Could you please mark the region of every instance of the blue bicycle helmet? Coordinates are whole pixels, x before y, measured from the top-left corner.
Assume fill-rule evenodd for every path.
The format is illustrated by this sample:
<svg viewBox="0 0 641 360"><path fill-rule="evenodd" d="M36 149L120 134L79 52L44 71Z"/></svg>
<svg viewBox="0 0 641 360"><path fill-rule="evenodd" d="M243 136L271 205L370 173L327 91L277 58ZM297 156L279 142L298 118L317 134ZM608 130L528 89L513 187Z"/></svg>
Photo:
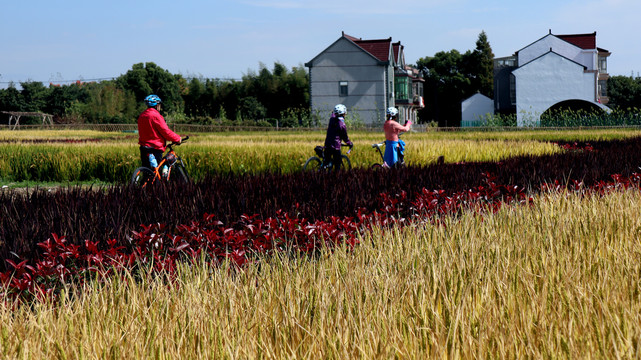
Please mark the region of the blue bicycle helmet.
<svg viewBox="0 0 641 360"><path fill-rule="evenodd" d="M157 95L151 94L153 95L148 95L144 100L148 107L152 107L162 102L162 100Z"/></svg>

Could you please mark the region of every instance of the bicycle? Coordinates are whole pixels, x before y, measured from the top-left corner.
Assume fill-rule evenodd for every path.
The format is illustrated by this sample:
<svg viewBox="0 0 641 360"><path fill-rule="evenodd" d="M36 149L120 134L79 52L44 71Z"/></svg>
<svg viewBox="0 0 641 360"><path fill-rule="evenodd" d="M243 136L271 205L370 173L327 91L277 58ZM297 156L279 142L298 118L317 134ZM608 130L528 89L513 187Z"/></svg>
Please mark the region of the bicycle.
<svg viewBox="0 0 641 360"><path fill-rule="evenodd" d="M181 144L188 140L190 136L185 136L180 143L170 143L167 147L167 151L160 162L159 161L158 166L152 169L144 166L135 169L130 182L135 186L144 187L157 181L164 181L168 182L173 181L183 183L187 183L190 179L183 161L181 157L175 153L173 147Z"/></svg>
<svg viewBox="0 0 641 360"><path fill-rule="evenodd" d="M331 161L325 164L324 151L324 146L316 146L314 150L317 156L313 156L308 159L303 166L303 171L311 171L324 170L328 171L333 170L334 165ZM342 167L346 170L351 170L351 163L348 156L344 154L341 154L342 163ZM354 146L350 146L350 149L346 152L349 154ZM341 144L341 146L349 146L345 144Z"/></svg>
<svg viewBox="0 0 641 360"><path fill-rule="evenodd" d="M384 150L380 149L386 145L385 141L381 143L372 144L372 148L375 148L378 152L381 158L381 163L375 163L370 167L373 169L392 168L396 168L405 166L404 155L400 152L400 148L397 147L396 150L398 153L398 161L390 167L385 161L384 156Z"/></svg>

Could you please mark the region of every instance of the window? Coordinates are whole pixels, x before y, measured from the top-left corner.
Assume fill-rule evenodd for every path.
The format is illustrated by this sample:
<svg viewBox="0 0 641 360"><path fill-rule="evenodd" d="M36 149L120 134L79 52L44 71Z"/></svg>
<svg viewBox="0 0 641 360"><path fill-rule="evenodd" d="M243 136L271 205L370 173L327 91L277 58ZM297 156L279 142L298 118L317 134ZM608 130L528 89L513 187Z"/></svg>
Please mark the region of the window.
<svg viewBox="0 0 641 360"><path fill-rule="evenodd" d="M607 81L605 80L600 80L598 81L599 87L599 95L602 97L607 97Z"/></svg>
<svg viewBox="0 0 641 360"><path fill-rule="evenodd" d="M510 95L511 103L512 105L516 105L516 80L514 75L512 74L510 74Z"/></svg>
<svg viewBox="0 0 641 360"><path fill-rule="evenodd" d="M389 83L389 99L390 103L393 103L394 101L394 90L393 83L391 80Z"/></svg>
<svg viewBox="0 0 641 360"><path fill-rule="evenodd" d="M507 57L505 58L498 58L494 60L494 68L501 69L499 68L510 67L515 67L516 65L516 58L514 57Z"/></svg>
<svg viewBox="0 0 641 360"><path fill-rule="evenodd" d="M348 96L349 92L348 91L348 82L346 81L340 81L339 84L339 96L344 97Z"/></svg>
<svg viewBox="0 0 641 360"><path fill-rule="evenodd" d="M396 99L399 100L408 100L409 98L409 78L407 77L396 77L395 80L395 85Z"/></svg>
<svg viewBox="0 0 641 360"><path fill-rule="evenodd" d="M607 57L603 56L600 56L599 59L599 72L603 73L607 73Z"/></svg>

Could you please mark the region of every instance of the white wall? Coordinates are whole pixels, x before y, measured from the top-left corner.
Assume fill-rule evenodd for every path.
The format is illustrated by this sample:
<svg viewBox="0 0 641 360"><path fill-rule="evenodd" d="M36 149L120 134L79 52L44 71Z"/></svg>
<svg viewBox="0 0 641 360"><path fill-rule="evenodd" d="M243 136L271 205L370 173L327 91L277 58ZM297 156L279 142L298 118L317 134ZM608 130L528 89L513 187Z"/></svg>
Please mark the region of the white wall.
<svg viewBox="0 0 641 360"><path fill-rule="evenodd" d="M549 53L513 71L516 80L517 116L517 126L539 125L541 114L550 107L561 101L575 99L595 102L596 86L595 73L585 72L583 67L554 53Z"/></svg>
<svg viewBox="0 0 641 360"><path fill-rule="evenodd" d="M478 93L461 102L462 119L461 126L479 126L481 119L485 119L488 114L494 114L494 104L493 100L484 95Z"/></svg>
<svg viewBox="0 0 641 360"><path fill-rule="evenodd" d="M597 66L598 54L596 49L589 50L585 50L553 35L548 35L518 51L518 66L522 66L550 51L551 50L569 59L587 67L588 70L596 70Z"/></svg>

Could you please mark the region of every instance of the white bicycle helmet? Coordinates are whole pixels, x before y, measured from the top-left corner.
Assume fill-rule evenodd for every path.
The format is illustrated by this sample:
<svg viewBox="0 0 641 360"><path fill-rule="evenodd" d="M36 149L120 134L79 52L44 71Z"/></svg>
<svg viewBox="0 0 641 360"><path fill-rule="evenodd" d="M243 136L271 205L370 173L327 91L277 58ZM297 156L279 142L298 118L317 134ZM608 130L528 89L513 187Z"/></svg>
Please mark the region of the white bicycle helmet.
<svg viewBox="0 0 641 360"><path fill-rule="evenodd" d="M398 114L398 109L394 107L389 107L387 110L387 115L391 116L392 117L396 117Z"/></svg>
<svg viewBox="0 0 641 360"><path fill-rule="evenodd" d="M338 115L342 115L346 114L347 110L346 106L342 104L339 104L334 107L334 113Z"/></svg>

